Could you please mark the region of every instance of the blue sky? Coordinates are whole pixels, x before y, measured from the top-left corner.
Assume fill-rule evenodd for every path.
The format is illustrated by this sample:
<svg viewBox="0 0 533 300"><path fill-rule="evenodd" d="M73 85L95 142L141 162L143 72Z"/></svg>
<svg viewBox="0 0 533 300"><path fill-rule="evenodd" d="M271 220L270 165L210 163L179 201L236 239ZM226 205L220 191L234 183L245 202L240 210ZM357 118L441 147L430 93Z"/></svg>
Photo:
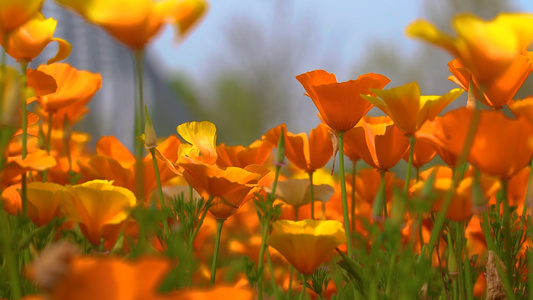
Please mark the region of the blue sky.
<svg viewBox="0 0 533 300"><path fill-rule="evenodd" d="M336 74L339 80L348 80L351 69L358 58L360 58L367 45L374 40L389 40L409 50L422 44L404 37L404 28L416 18L423 17L422 0L391 0L353 1L341 0L332 1L318 0L295 0L290 2L291 9L290 16L293 20L304 20L314 25L313 37L316 41L301 66L301 73L315 69L325 69ZM215 56L224 58L227 50L224 31L230 21L245 17L252 18L264 27L270 27L278 21L279 9L275 0L211 0L209 11L202 23L182 43L177 43L173 36L173 31L169 26L151 46L150 51L157 56L162 67L167 73L177 70L187 73L198 81L216 70L205 63ZM512 1L520 11L533 11L533 1L529 0ZM286 30L293 30L296 35L300 32L307 35L306 28L296 25ZM333 60L324 59L329 56L336 58Z"/></svg>

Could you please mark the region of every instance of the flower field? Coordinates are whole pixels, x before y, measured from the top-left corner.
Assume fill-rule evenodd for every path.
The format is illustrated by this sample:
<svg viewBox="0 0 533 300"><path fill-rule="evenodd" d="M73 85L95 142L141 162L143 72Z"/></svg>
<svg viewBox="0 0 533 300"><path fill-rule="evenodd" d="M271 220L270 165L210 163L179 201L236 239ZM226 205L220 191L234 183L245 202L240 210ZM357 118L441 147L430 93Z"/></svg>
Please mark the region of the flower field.
<svg viewBox="0 0 533 300"><path fill-rule="evenodd" d="M0 150L1 192L0 219L0 299L122 299L126 300L173 299L533 299L533 233L532 220L533 96L521 100L514 97L533 69L533 13L501 13L490 21L468 13L458 14L450 21L455 32L452 36L426 20L414 20L406 29L406 35L446 51L452 60L448 64L449 78L457 87L441 95L423 95L416 81L392 87L387 74L367 73L342 83L324 69L295 74L295 81L314 104L322 122L309 132L293 133L286 123L273 127L249 145L229 145L217 139L217 126L208 120L176 124L176 135L158 136L143 96L143 60L146 48L163 26L172 25L180 39L191 33L206 14L209 4L203 0L55 0L127 47L135 66L136 96L130 103L136 109L132 119L133 153L114 136L95 137L95 147L89 145L90 134L76 131L76 125L89 111L87 105L104 82L102 75L77 69L62 61L75 50L68 41L53 36L58 21L41 13L44 0L7 0L0 2ZM57 53L35 69L27 67L51 43L58 44ZM390 171L403 159L408 164L404 174ZM462 97L467 103L443 111ZM380 110L380 117L367 114L373 106ZM10 66L8 56L17 63Z"/></svg>

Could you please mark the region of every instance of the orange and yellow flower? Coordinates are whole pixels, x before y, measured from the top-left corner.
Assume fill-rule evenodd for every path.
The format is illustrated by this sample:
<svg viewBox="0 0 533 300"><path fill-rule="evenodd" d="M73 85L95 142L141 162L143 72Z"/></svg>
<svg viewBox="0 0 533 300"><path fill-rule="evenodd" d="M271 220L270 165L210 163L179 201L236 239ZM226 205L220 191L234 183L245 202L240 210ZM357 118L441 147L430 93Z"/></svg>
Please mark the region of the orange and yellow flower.
<svg viewBox="0 0 533 300"><path fill-rule="evenodd" d="M533 14L525 13L500 13L494 20L485 21L469 13L458 14L453 18L452 25L457 33L457 37L453 37L439 30L432 24L424 20L418 20L409 25L406 31L409 36L421 39L444 49L460 60L469 69L473 76L481 86L504 73L531 43L533 39Z"/></svg>
<svg viewBox="0 0 533 300"><path fill-rule="evenodd" d="M347 144L357 152L363 161L375 168L381 170L388 170L397 164L408 149L409 145L409 140L392 121L389 117L370 117L366 116L352 129L347 131L344 136L344 143Z"/></svg>
<svg viewBox="0 0 533 300"><path fill-rule="evenodd" d="M55 56L47 61L47 63L53 63L64 59L68 57L71 51L71 45L63 39L53 37L57 23L57 21L52 18L45 19L41 13L36 13L24 24L9 32L5 33L7 38L5 45L3 39L0 42L9 55L19 61L24 61L28 62L37 57L48 44L54 41L58 43L58 51Z"/></svg>
<svg viewBox="0 0 533 300"><path fill-rule="evenodd" d="M280 252L295 268L303 274L312 274L315 270L331 253L335 248L346 242L346 238L342 223L335 220L326 220L328 221L306 219L301 221L278 220L272 224L273 231L267 241L268 245Z"/></svg>
<svg viewBox="0 0 533 300"><path fill-rule="evenodd" d="M192 187L205 199L213 197L213 204L209 209L212 215L219 219L226 219L237 212L238 209L246 202L254 197L255 192L259 192L258 181L265 175L237 167L229 167L224 170L216 166L195 161L191 159L184 159L179 165L184 169L183 176ZM265 169L266 173L269 170Z"/></svg>
<svg viewBox="0 0 533 300"><path fill-rule="evenodd" d="M434 118L449 104L462 94L463 90L459 89L454 89L442 96L421 96L419 87L417 82L412 82L402 86L393 88L386 90L370 89L377 97L366 95L361 96L380 109L391 118L401 131L408 135L413 135L422 125L426 121Z"/></svg>
<svg viewBox="0 0 533 300"><path fill-rule="evenodd" d="M41 10L44 0L4 0L0 2L0 31L9 32L15 29L25 23L37 13Z"/></svg>
<svg viewBox="0 0 533 300"><path fill-rule="evenodd" d="M94 180L79 185L69 186L65 186L60 204L62 213L69 219L78 223L82 232L89 241L96 246L100 246L102 237L104 240L104 245L106 249L111 249L115 242L131 209L135 206L136 202L135 195L128 189L121 187L113 186L112 182L104 180Z"/></svg>
<svg viewBox="0 0 533 300"><path fill-rule="evenodd" d="M325 165L333 155L333 146L331 140L331 136L329 132L329 128L324 124L319 124L316 128L311 130L308 138L307 133L301 133L295 134L287 131L285 123L266 132L263 138L270 142L270 143L276 146L281 134L281 128L285 132L285 156L299 169L309 173L313 172Z"/></svg>
<svg viewBox="0 0 533 300"><path fill-rule="evenodd" d="M58 3L72 9L81 15L89 22L102 27L118 40L132 49L137 50L142 50L146 45L160 30L164 24L169 23L175 24L183 37L203 15L207 9L208 5L204 0L188 0L184 1L172 0L157 1L149 0L57 0Z"/></svg>
<svg viewBox="0 0 533 300"><path fill-rule="evenodd" d="M383 75L371 73L359 76L356 80L352 80L338 83L334 74L329 73L323 70L316 70L296 76L296 79L302 84L306 91L306 95L310 97L316 106L323 121L332 129L338 131L346 131L354 127L365 114L369 111L372 106L369 102L362 98L360 94L371 94L370 89L382 89L390 80Z"/></svg>

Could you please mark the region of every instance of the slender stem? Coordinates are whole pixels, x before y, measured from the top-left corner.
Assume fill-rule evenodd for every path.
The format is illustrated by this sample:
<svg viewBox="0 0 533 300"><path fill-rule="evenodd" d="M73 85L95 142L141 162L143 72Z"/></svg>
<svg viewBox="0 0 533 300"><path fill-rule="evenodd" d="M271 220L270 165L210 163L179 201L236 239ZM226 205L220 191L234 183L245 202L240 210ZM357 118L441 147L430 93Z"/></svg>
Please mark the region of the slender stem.
<svg viewBox="0 0 533 300"><path fill-rule="evenodd" d="M25 59L20 62L21 75L22 85L22 97L20 103L21 103L22 119L22 133L21 137L22 141L22 146L21 153L22 159L26 159L28 151L27 146L27 129L28 125L27 112L27 102L24 91L26 90L27 79L26 75L28 62ZM27 171L22 174L21 190L22 216L27 216ZM5 35L6 40L8 35Z"/></svg>
<svg viewBox="0 0 533 300"><path fill-rule="evenodd" d="M315 220L314 211L314 205L315 201L314 192L313 177L313 173L315 172L308 172L309 180L310 184L310 188L311 206L311 219Z"/></svg>
<svg viewBox="0 0 533 300"><path fill-rule="evenodd" d="M465 283L467 300L473 300L474 298L473 292L472 273L470 263L470 258L468 250L468 247L464 247L465 257L466 259L464 263L464 271ZM465 230L463 225L463 229L460 233L462 237L464 245L465 243L466 245L467 240L465 236Z"/></svg>
<svg viewBox="0 0 533 300"><path fill-rule="evenodd" d="M403 191L404 195L407 195L410 183L412 167L414 155L414 151L416 139L414 135L409 135L409 145L410 143L409 158L408 163L405 180L404 189Z"/></svg>
<svg viewBox="0 0 533 300"><path fill-rule="evenodd" d="M291 299L292 287L293 275L294 271L294 267L291 265L290 264L290 269L289 282L288 286L287 299Z"/></svg>
<svg viewBox="0 0 533 300"><path fill-rule="evenodd" d="M513 253L512 242L509 203L507 197L508 180L501 180L502 187L500 195L502 199L503 205L503 210L504 208L502 219L505 249L504 254L504 261L507 268L507 274L510 282L512 282L510 274L514 274Z"/></svg>
<svg viewBox="0 0 533 300"><path fill-rule="evenodd" d="M187 237L187 256L189 259L187 263L187 271L189 275L187 279L187 284L189 287L193 285L193 263L194 259L193 252L193 244L196 237L200 229L207 214L209 208L215 196L210 196L210 197L203 207L203 211L201 216L194 228L192 234Z"/></svg>
<svg viewBox="0 0 533 300"><path fill-rule="evenodd" d="M142 200L144 196L144 163L143 165L144 148L143 143L137 139L144 131L144 115L143 111L144 107L143 84L143 50L135 50L134 55L134 60L137 90L137 100L135 108L134 138L134 154L136 162L135 163L136 194L137 198Z"/></svg>
<svg viewBox="0 0 533 300"><path fill-rule="evenodd" d="M155 152L155 148L150 148L150 152L152 156L153 166L154 164L154 171L158 188L159 203L162 211L165 206L164 201L164 197L161 183L158 165L156 156ZM164 235L168 234L169 230L168 226L168 222L166 218L163 222L164 230Z"/></svg>
<svg viewBox="0 0 533 300"><path fill-rule="evenodd" d="M531 182L533 178L533 158L530 163L530 169L528 179L526 186L526 190L525 199L522 212L522 216L525 216L527 211L527 206L530 204L526 201L529 201L529 196L531 192Z"/></svg>
<svg viewBox="0 0 533 300"><path fill-rule="evenodd" d="M51 146L53 121L53 116L54 114L51 110L48 114L47 134L45 138L45 149L48 155L50 155ZM42 180L43 182L47 182L47 178L48 170L44 170L42 173Z"/></svg>
<svg viewBox="0 0 533 300"><path fill-rule="evenodd" d="M274 293L274 299L280 299L278 294L278 290L276 282L275 277L273 266L269 252L268 248L266 251L267 262L269 267L271 278L271 282Z"/></svg>
<svg viewBox="0 0 533 300"><path fill-rule="evenodd" d="M223 224L225 220L226 219L217 219L217 229L215 246L213 259L212 263L211 274L211 278L210 285L213 286L215 282L216 272L216 265L218 256L220 240L221 232Z"/></svg>
<svg viewBox="0 0 533 300"><path fill-rule="evenodd" d="M342 131L338 131L339 149L339 166L341 190L341 195L343 211L344 224L347 243L348 256L353 257L352 243L350 227L349 213L348 209L347 200L344 164L343 142L344 132Z"/></svg>
<svg viewBox="0 0 533 300"><path fill-rule="evenodd" d="M385 181L386 171L382 170L379 170L380 176L380 185L378 189L378 191L375 197L372 210L372 216L377 220L382 220L382 219L387 217L386 199L385 190L386 184L385 186Z"/></svg>
<svg viewBox="0 0 533 300"><path fill-rule="evenodd" d="M305 292L307 284L307 280L309 275L302 274L303 280L303 286L300 294L298 300L302 300L305 294Z"/></svg>
<svg viewBox="0 0 533 300"><path fill-rule="evenodd" d="M356 215L355 217L356 211L356 174L357 160L353 160L355 161L352 161L353 166L352 167L352 180L351 201L351 226L352 234L355 235L356 229ZM354 242L355 244L355 240L354 238Z"/></svg>

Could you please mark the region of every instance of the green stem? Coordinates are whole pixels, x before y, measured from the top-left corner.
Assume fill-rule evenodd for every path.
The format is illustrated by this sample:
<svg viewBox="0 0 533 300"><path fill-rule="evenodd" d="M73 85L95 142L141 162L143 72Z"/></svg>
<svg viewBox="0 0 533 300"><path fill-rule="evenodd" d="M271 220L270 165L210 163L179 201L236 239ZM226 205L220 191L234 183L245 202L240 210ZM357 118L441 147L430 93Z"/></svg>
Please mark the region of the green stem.
<svg viewBox="0 0 533 300"><path fill-rule="evenodd" d="M275 276L273 266L269 252L268 248L266 251L267 262L270 270L271 280L271 282L274 293L274 298L277 299L275 300L280 299L278 293L277 285L275 280Z"/></svg>
<svg viewBox="0 0 533 300"><path fill-rule="evenodd" d="M53 118L54 113L51 110L48 114L47 134L45 138L45 149L48 155L50 155L51 145L52 136ZM42 180L43 182L47 182L47 178L48 170L44 170L42 173Z"/></svg>
<svg viewBox="0 0 533 300"><path fill-rule="evenodd" d="M158 165L156 156L155 152L155 148L150 148L149 150L152 156L152 159L154 167L154 171L156 179L158 190L159 201L161 210L165 207L164 201L164 197L161 183ZM167 218L165 216L165 220L163 221L164 231L164 235L168 234L169 231Z"/></svg>
<svg viewBox="0 0 533 300"><path fill-rule="evenodd" d="M303 280L303 285L302 290L299 296L298 300L302 300L304 297L307 284L308 277L309 275L302 274Z"/></svg>
<svg viewBox="0 0 533 300"><path fill-rule="evenodd" d="M217 219L217 229L215 246L213 259L212 263L211 276L210 285L213 286L215 282L216 272L216 265L218 256L220 240L221 232L223 224L225 220L226 219Z"/></svg>
<svg viewBox="0 0 533 300"><path fill-rule="evenodd" d="M311 206L311 219L315 220L314 211L314 205L315 199L314 194L313 177L313 173L315 172L308 172L309 180L310 184L310 188Z"/></svg>
<svg viewBox="0 0 533 300"><path fill-rule="evenodd" d="M207 214L209 208L215 196L210 196L210 197L203 207L203 211L201 216L194 228L192 234L187 237L187 257L189 258L188 263L187 271L189 275L187 282L187 286L191 287L193 284L193 263L194 259L193 252L193 244L196 237L200 229Z"/></svg>
<svg viewBox="0 0 533 300"><path fill-rule="evenodd" d="M346 186L345 177L344 161L343 142L344 132L339 130L338 134L339 146L339 166L341 190L341 195L343 211L344 224L347 243L348 256L351 258L353 257L352 243L350 227L349 212L347 202Z"/></svg>
<svg viewBox="0 0 533 300"><path fill-rule="evenodd" d="M25 91L27 82L27 78L26 76L28 61L22 60L20 63L22 87L21 100L22 128L22 134L21 136L22 142L21 156L24 160L27 156L28 151L27 148L27 129L28 125L27 112L27 101L25 97ZM27 171L22 174L21 190L22 216L27 216ZM4 36L7 37L7 35Z"/></svg>
<svg viewBox="0 0 533 300"><path fill-rule="evenodd" d="M380 176L380 184L379 188L374 200L372 215L377 220L381 220L387 217L386 198L385 192L386 184L385 180L386 172L387 171L379 170Z"/></svg>
<svg viewBox="0 0 533 300"><path fill-rule="evenodd" d="M356 229L356 215L355 217L356 211L356 174L357 160L353 160L355 161L352 161L353 166L352 167L352 181L351 202L351 226L352 234L355 235ZM354 244L355 242L355 237L354 239Z"/></svg>
<svg viewBox="0 0 533 300"><path fill-rule="evenodd" d="M288 286L287 299L289 300L291 299L292 287L292 282L294 270L294 268L291 264L290 266L290 271L289 282Z"/></svg>
<svg viewBox="0 0 533 300"><path fill-rule="evenodd" d="M525 199L522 212L522 216L525 216L527 211L527 202L529 198L529 196L531 192L531 181L533 178L533 158L530 163L530 169L527 184L528 182L526 189Z"/></svg>
<svg viewBox="0 0 533 300"><path fill-rule="evenodd" d="M144 147L142 142L137 139L144 131L144 115L143 111L144 107L143 84L143 50L135 50L134 55L134 60L137 90L137 100L135 108L134 138L135 175L136 183L136 195L138 199L142 200L144 196L144 166L143 162L144 152Z"/></svg>
<svg viewBox="0 0 533 300"><path fill-rule="evenodd" d="M511 274L514 274L513 253L512 242L509 203L507 197L508 180L501 180L502 187L500 195L501 195L504 209L502 219L504 239L504 261L507 268L507 272L509 280L509 282L512 282Z"/></svg>
<svg viewBox="0 0 533 300"><path fill-rule="evenodd" d="M466 295L468 300L473 300L474 298L473 292L472 273L470 263L470 258L468 250L468 247L464 247L465 257L466 259L464 263L464 274L466 291ZM460 233L463 240L463 243L466 244L467 240L464 234L465 234L465 230L462 230Z"/></svg>
<svg viewBox="0 0 533 300"><path fill-rule="evenodd" d="M1 204L0 207L0 234L2 249L2 253L4 258L4 262L6 266L8 274L7 273L11 287L13 299L20 299L22 296L22 289L18 269L16 265L16 261L15 254L11 246L13 245L13 239L10 235L10 231L9 227L8 218Z"/></svg>
<svg viewBox="0 0 533 300"><path fill-rule="evenodd" d="M414 155L414 151L416 139L414 135L409 135L409 140L410 148L408 164L407 168L405 181L404 188L403 192L406 197L409 188L411 176L412 167Z"/></svg>

